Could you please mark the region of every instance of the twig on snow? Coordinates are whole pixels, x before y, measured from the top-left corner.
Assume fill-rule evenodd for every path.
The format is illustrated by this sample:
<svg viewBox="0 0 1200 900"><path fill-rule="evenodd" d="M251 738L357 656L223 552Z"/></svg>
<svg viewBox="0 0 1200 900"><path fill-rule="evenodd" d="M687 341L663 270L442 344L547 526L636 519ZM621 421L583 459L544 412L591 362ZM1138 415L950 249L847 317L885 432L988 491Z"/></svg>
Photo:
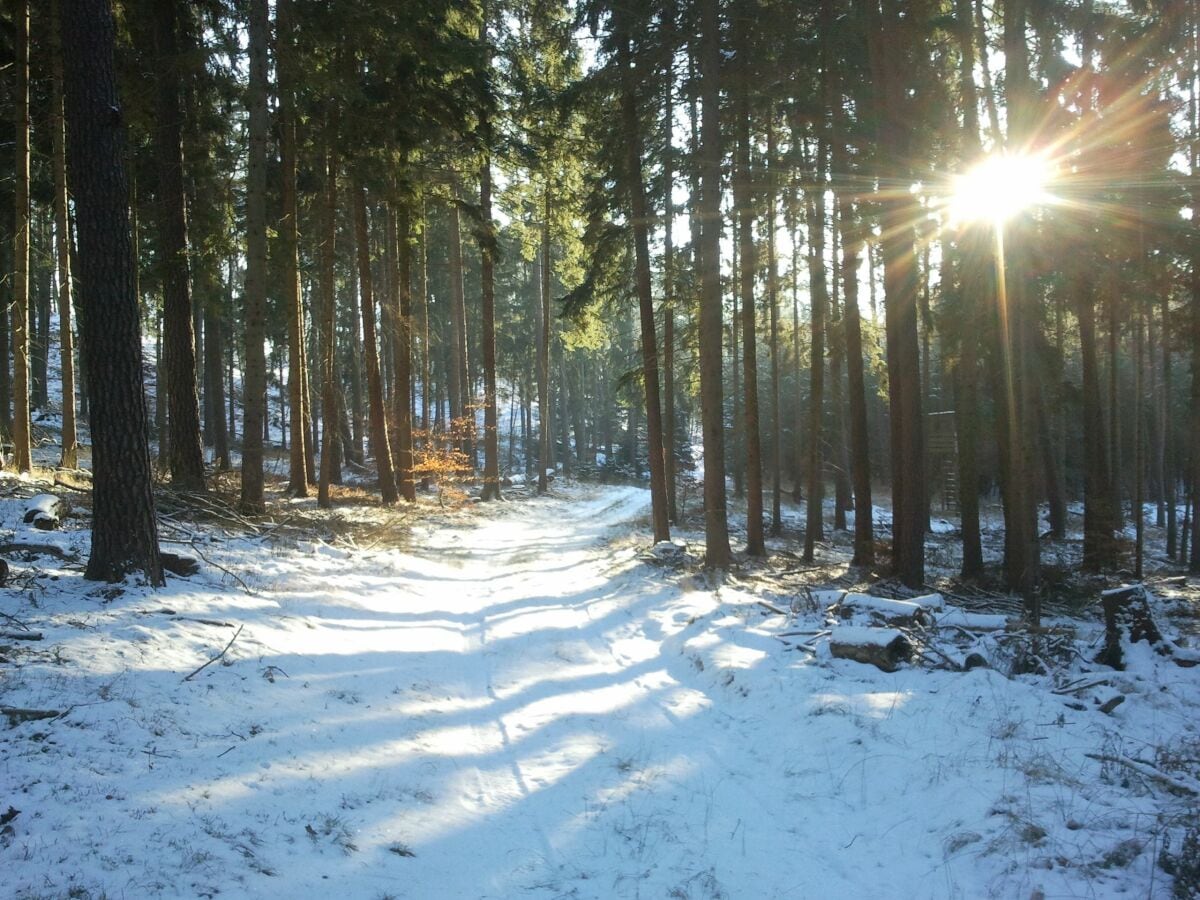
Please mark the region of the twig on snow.
<svg viewBox="0 0 1200 900"><path fill-rule="evenodd" d="M245 625L240 625L233 636L224 648L216 655L184 677L182 681L186 682L190 680L210 665L223 658L241 633Z"/></svg>

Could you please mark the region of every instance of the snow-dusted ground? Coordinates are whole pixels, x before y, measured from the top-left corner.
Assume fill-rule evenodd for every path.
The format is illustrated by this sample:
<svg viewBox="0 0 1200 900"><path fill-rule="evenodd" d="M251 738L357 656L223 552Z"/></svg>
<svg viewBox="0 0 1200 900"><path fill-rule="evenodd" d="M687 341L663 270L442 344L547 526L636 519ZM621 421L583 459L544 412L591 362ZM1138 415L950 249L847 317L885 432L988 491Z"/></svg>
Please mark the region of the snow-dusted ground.
<svg viewBox="0 0 1200 900"><path fill-rule="evenodd" d="M1154 758L1154 747L1197 748L1200 669L1180 669L1145 652L1110 682L1130 699L1106 716L1089 697L1053 694L1046 678L905 669L890 676L868 666L796 650L787 632L823 628L821 614L770 615L745 580L714 589L695 571L645 565L647 493L637 488L559 487L555 496L476 508L458 517L425 518L369 551L313 541L290 547L242 538L205 545L205 555L241 576L252 595L211 566L158 592L128 584L118 593L46 558L13 565L19 591L1 608L44 632L45 641L0 648L0 705L70 710L61 718L0 727L0 811L20 810L0 837L0 896L148 897L675 898L1055 897L1169 896L1170 881L1154 864L1164 834L1178 835L1189 805L1128 771L1086 757L1087 752ZM32 535L21 529L19 502L0 501L0 529L85 551L86 531ZM184 677L225 647L241 628L225 657L185 682ZM793 598L771 594L764 599L786 610Z"/></svg>

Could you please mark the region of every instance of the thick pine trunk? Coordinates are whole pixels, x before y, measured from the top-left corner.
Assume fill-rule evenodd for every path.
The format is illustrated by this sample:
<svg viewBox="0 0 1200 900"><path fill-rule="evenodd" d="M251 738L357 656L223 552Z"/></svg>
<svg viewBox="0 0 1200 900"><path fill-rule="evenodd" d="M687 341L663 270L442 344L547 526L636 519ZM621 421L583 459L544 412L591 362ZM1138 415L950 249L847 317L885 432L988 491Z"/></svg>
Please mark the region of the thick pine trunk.
<svg viewBox="0 0 1200 900"><path fill-rule="evenodd" d="M64 53L64 95L68 137L67 154L78 232L81 318L86 369L93 389L92 443L93 517L91 553L85 574L88 579L116 581L135 571L142 571L151 584L162 584L147 434L147 414L143 381L139 307L134 287L134 263L131 242L122 121L113 111L120 109L113 56L116 29L106 0L63 0L61 29Z"/></svg>
<svg viewBox="0 0 1200 900"><path fill-rule="evenodd" d="M731 562L726 505L722 369L722 313L720 268L722 140L720 122L720 86L721 50L718 0L699 0L700 22L699 58L702 117L699 167L701 190L696 200L701 228L699 245L700 263L699 361L704 467L704 500L706 551L705 565L712 569L726 569Z"/></svg>
<svg viewBox="0 0 1200 900"><path fill-rule="evenodd" d="M925 523L923 425L920 391L920 359L917 332L917 284L915 224L922 214L915 198L897 192L881 199L881 230L880 245L884 271L885 320L890 410L893 508L893 568L904 585L919 589L924 583L924 541ZM879 125L877 135L889 176L898 181L907 178L912 123L905 85L910 81L904 70L909 61L900 59L906 49L914 49L913 58L920 56L921 37L908 22L902 22L893 0L885 0L886 30L875 0L867 5L870 22L868 45Z"/></svg>

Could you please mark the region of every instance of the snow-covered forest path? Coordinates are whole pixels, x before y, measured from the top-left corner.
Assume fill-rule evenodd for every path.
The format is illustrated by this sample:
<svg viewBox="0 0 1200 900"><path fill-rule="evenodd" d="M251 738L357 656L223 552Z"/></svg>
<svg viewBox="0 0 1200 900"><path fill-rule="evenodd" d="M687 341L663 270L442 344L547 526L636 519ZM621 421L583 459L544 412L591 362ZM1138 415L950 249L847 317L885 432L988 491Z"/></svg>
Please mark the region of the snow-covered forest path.
<svg viewBox="0 0 1200 900"><path fill-rule="evenodd" d="M790 653L778 633L821 624L768 616L736 582L712 591L700 575L643 566L648 496L641 488L571 488L559 496L475 508L465 515L416 521L397 546L356 549L316 542L286 549L243 539L212 545L205 553L247 580L249 595L213 571L157 591L108 592L67 575L40 599L46 653L21 665L2 698L6 704L71 709L63 719L0 731L0 804L21 810L0 849L11 896L125 896L507 898L976 897L1105 895L1153 884L1154 797L1103 786L1085 752L1118 749L1122 727L1145 743L1184 732L1196 709L1148 688L1123 720L1072 710L1043 688L982 670L961 674L908 669L889 675L859 664ZM223 647L242 628L225 657L185 682L184 677ZM1129 858L1116 868L1103 863L1116 846Z"/></svg>

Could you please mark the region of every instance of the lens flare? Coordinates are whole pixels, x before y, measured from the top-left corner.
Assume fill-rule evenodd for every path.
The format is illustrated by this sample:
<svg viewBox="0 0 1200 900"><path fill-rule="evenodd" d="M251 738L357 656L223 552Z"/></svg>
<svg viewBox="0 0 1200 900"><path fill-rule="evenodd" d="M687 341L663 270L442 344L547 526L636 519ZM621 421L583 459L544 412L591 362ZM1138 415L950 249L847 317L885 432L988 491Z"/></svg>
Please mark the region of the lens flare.
<svg viewBox="0 0 1200 900"><path fill-rule="evenodd" d="M1021 154L989 156L972 169L955 180L949 204L952 221L964 222L983 220L1001 224L1023 210L1048 203L1051 198L1047 190L1052 174L1050 165L1041 157Z"/></svg>

